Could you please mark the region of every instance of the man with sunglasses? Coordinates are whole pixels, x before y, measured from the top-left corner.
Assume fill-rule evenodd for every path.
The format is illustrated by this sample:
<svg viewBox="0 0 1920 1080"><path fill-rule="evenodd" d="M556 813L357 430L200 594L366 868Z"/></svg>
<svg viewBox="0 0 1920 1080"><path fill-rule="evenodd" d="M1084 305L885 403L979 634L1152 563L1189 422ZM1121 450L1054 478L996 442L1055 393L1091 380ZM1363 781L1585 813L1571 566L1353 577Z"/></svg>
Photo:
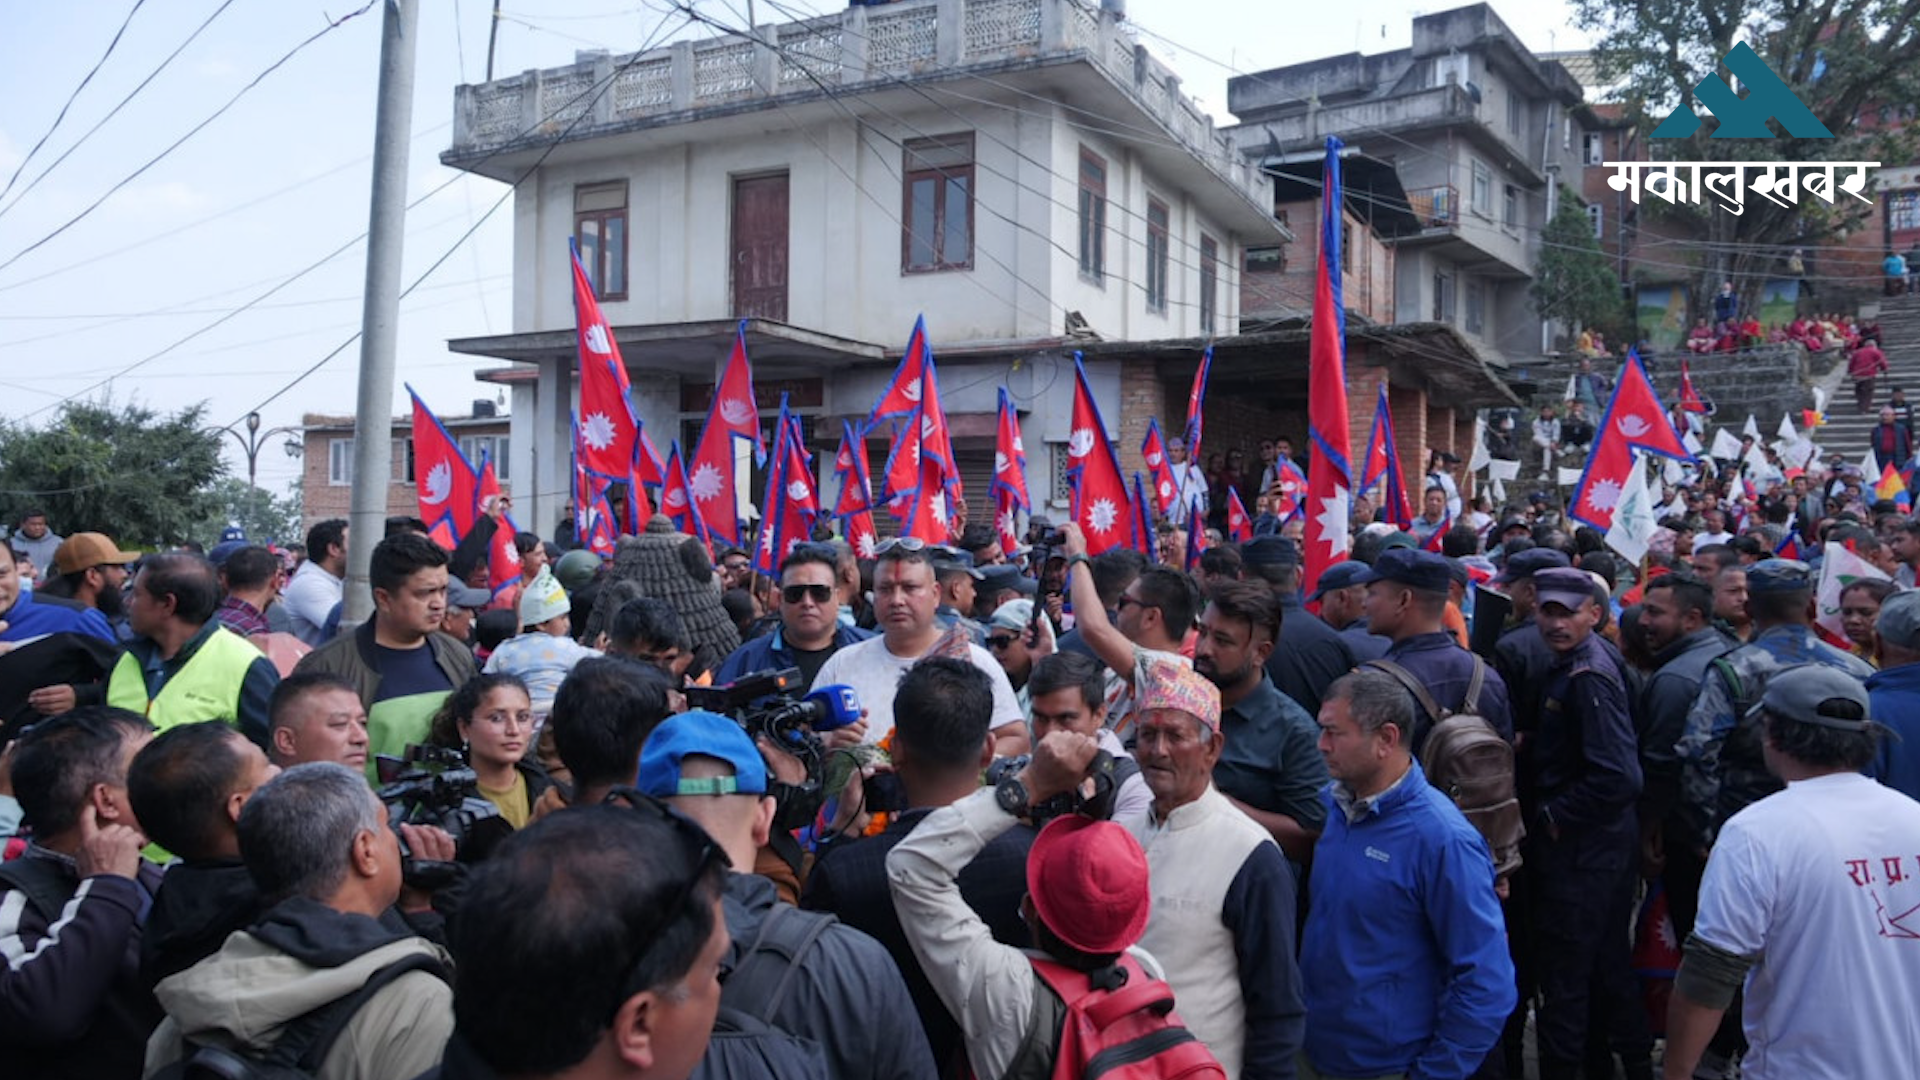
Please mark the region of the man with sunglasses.
<svg viewBox="0 0 1920 1080"><path fill-rule="evenodd" d="M874 575L874 607L882 635L838 650L827 660L813 680L815 686L842 684L852 687L865 707L867 720L840 731L870 741L881 741L894 727L893 700L901 676L916 662L933 652L967 658L988 675L993 687L994 706L992 720L997 755L1025 754L1029 743L1025 717L1018 706L1010 681L992 654L976 643L946 639L934 616L939 599L933 560L945 550L907 536L880 545Z"/></svg>
<svg viewBox="0 0 1920 1080"><path fill-rule="evenodd" d="M750 673L771 669L799 668L805 683L811 685L825 663L839 649L874 636L872 632L839 622L835 592L836 552L828 545L804 544L795 547L781 565L779 593L779 624L769 633L748 641L727 657L715 672L714 683L722 686Z"/></svg>

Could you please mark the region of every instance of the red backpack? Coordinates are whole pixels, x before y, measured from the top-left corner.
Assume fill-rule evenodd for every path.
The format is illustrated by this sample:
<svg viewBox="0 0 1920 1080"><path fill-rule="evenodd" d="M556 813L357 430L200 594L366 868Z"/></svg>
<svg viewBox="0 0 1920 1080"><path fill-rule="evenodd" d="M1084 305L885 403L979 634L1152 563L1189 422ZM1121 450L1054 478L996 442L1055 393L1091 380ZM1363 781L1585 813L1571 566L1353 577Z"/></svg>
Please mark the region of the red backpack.
<svg viewBox="0 0 1920 1080"><path fill-rule="evenodd" d="M1052 1054L1051 1080L1225 1080L1225 1072L1207 1047L1184 1026L1174 1011L1174 992L1166 982L1150 977L1131 956L1124 956L1113 967L1091 975L1051 961L1029 957L1037 978L1057 995L1064 1008L1058 1043ZM1044 1053L1029 1055L1025 1046L1008 1073L1014 1078L1043 1064Z"/></svg>

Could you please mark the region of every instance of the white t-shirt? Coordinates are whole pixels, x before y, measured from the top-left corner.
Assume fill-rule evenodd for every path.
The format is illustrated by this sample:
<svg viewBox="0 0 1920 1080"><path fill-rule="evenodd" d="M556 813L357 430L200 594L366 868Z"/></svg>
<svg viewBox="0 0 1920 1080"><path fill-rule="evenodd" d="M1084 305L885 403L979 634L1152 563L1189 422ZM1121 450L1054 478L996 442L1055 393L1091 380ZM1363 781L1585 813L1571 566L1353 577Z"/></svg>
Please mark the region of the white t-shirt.
<svg viewBox="0 0 1920 1080"><path fill-rule="evenodd" d="M837 650L824 664L813 681L813 687L841 684L853 687L867 713L868 741L879 742L894 728L893 699L900 680L920 656L897 657L886 648L884 636L877 636ZM969 652L974 665L987 673L991 682L994 706L989 728L997 729L1006 724L1025 721L1005 671L985 648L969 644Z"/></svg>
<svg viewBox="0 0 1920 1080"><path fill-rule="evenodd" d="M1751 1045L1740 1070L1747 1080L1838 1080L1903 1075L1920 1059L1920 803L1856 773L1801 780L1737 813L1724 825L1705 871L1695 934L1718 949L1759 958L1747 978L1743 1025Z"/></svg>
<svg viewBox="0 0 1920 1080"><path fill-rule="evenodd" d="M1694 542L1696 548L1713 544L1730 544L1734 537L1732 533L1723 531L1718 533L1711 533L1703 532L1695 535Z"/></svg>
<svg viewBox="0 0 1920 1080"><path fill-rule="evenodd" d="M343 582L311 560L302 563L280 595L288 613L292 631L301 641L311 646L325 644L321 631L333 607L341 602L343 594Z"/></svg>

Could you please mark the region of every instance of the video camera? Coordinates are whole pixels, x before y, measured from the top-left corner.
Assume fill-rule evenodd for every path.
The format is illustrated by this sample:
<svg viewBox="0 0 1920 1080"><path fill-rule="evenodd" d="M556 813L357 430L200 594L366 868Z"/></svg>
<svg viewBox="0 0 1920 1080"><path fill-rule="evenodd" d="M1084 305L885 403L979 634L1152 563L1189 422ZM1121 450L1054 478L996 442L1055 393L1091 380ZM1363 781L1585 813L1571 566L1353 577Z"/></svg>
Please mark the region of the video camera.
<svg viewBox="0 0 1920 1080"><path fill-rule="evenodd" d="M1099 820L1109 820L1112 816L1118 783L1115 760L1106 750L1100 750L1095 754L1088 768L1088 777L1094 781L1094 793L1090 796L1083 795L1078 787L1029 806L1029 817L1036 829L1053 819L1070 814L1077 814ZM1003 780L1020 774L1031 761L1031 754L997 758L985 770L983 781L985 787L996 787Z"/></svg>
<svg viewBox="0 0 1920 1080"><path fill-rule="evenodd" d="M471 864L482 860L513 831L494 804L480 795L476 775L458 750L413 743L401 757L380 754L376 759L381 785L376 795L388 809L389 825L397 832L401 824L436 826L449 834L455 842L457 861ZM443 862L415 859L402 835L401 846L408 885L431 890L447 883L454 877L454 867Z"/></svg>
<svg viewBox="0 0 1920 1080"><path fill-rule="evenodd" d="M802 785L771 781L768 789L779 805L775 826L786 831L811 825L822 804L822 748L818 735L860 721L863 708L853 688L836 684L806 692L803 677L797 668L755 671L722 686L688 687L685 691L689 706L730 716L755 738L764 738L768 744L801 760L809 778Z"/></svg>

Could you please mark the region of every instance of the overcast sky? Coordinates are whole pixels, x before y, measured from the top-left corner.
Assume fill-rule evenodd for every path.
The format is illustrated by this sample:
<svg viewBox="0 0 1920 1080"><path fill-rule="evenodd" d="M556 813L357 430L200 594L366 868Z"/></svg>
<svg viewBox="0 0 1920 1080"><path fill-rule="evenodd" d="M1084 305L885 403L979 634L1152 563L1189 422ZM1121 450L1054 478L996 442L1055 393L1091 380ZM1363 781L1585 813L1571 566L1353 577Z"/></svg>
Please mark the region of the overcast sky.
<svg viewBox="0 0 1920 1080"><path fill-rule="evenodd" d="M365 230L381 10L377 4L307 46L245 93L241 89L297 45L365 0L234 0L142 91L133 89L219 8L223 0L160 0L138 7L114 51L55 124L55 119L111 41L136 0L7 4L0 16L0 187L52 127L0 204L0 417L44 424L63 397L110 393L168 411L207 400L211 425L234 423L358 331L365 248L352 240ZM1369 0L1129 0L1129 14L1150 51L1169 64L1221 125L1227 76L1349 51L1376 52L1408 45L1412 16L1446 8ZM472 381L477 360L448 353L447 338L514 331L510 323L510 207L502 206L402 304L398 373L442 413L463 413L490 389ZM454 85L483 78L490 10L488 0L421 0L409 196L417 200L458 175L436 161L449 143ZM665 0L504 0L495 75L571 63L578 48L631 52L661 26L684 23ZM404 279L410 283L450 249L507 191L493 181L459 177L409 214ZM261 410L266 427L299 424L302 412L351 413L359 352L355 343ZM1495 9L1535 51L1584 47L1563 0L1506 0ZM274 440L260 456L261 485L280 491L299 472ZM241 314L214 322L344 245L341 254ZM237 95L233 106L112 195L106 194ZM736 22L745 0L696 0L696 8L721 21ZM21 254L105 196L98 208L34 250ZM829 0L782 0L786 7L826 12ZM131 100L76 149L75 144L130 93ZM682 28L671 37L708 37L704 28ZM762 0L759 21L779 21ZM229 445L236 475L245 468Z"/></svg>

